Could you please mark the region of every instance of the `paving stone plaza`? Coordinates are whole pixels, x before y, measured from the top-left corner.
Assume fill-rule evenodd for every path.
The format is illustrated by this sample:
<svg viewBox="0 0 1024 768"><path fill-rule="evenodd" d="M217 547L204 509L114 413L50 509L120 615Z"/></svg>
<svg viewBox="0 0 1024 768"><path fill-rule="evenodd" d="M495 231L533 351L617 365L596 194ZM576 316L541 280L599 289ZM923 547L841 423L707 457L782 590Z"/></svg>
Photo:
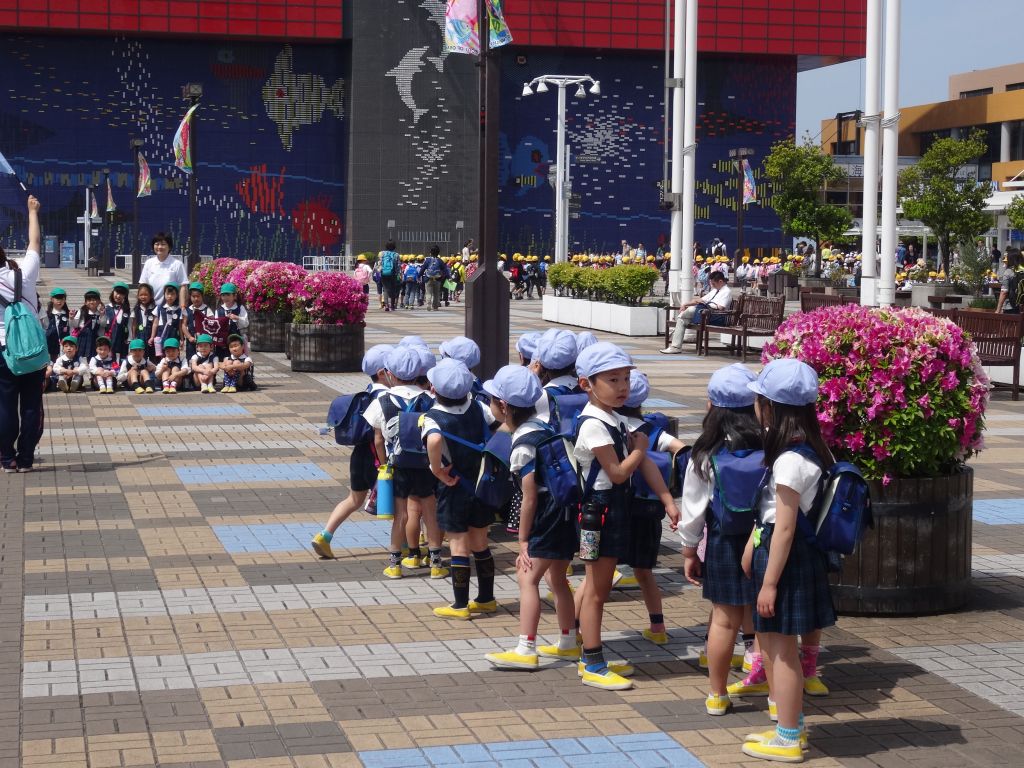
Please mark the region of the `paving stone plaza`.
<svg viewBox="0 0 1024 768"><path fill-rule="evenodd" d="M709 607L682 578L679 546L666 527L658 572L671 642L659 648L639 637L647 615L637 590L615 590L604 623L611 652L636 664L636 688L618 693L582 687L573 664L549 661L534 673L493 671L483 654L508 647L518 633L513 537L495 527L499 612L464 623L435 619L430 609L450 600L450 584L413 575L394 582L382 577L389 525L360 512L338 531L334 561L318 560L307 545L347 489L348 453L320 431L331 398L366 385L361 374L293 374L283 355L256 354L259 392L228 395L47 394L46 429L37 472L3 476L0 552L0 766L230 766L234 768L456 766L708 766L758 763L739 752L742 735L769 727L764 698L740 699L733 714L715 719L705 714L706 676L696 665ZM813 766L1024 766L1024 472L1019 463L1024 437L1024 409L1001 392L992 396L985 451L976 459L973 541L974 592L968 610L952 615L887 620L844 617L825 634L821 673L832 695L805 700ZM615 337L652 378L652 406L678 417L683 438L691 442L700 427L707 378L727 357L659 356L660 339ZM463 306L453 305L425 319L419 312L368 313L367 345L417 332L433 345L464 330ZM512 336L542 326L539 301L512 302ZM86 279L64 273L60 285L80 296ZM556 630L550 603L542 615L541 634ZM115 278L95 278L104 293ZM58 275L44 269L47 290Z"/></svg>

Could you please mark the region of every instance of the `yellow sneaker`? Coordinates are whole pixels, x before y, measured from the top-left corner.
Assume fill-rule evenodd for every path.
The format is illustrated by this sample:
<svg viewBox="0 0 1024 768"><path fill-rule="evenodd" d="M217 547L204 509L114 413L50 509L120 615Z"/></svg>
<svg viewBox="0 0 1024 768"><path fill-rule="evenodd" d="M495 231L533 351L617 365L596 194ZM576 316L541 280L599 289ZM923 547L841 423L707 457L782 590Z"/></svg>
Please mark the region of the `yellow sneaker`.
<svg viewBox="0 0 1024 768"><path fill-rule="evenodd" d="M614 674L623 677L628 677L633 675L635 670L632 664L626 661L613 661L607 663L607 668ZM582 677L586 674L585 663L581 660L578 664L578 675Z"/></svg>
<svg viewBox="0 0 1024 768"><path fill-rule="evenodd" d="M551 602L555 602L555 597L554 593L550 590L548 590L545 596L545 600ZM570 583L569 588L570 593L574 594L576 591L576 587Z"/></svg>
<svg viewBox="0 0 1024 768"><path fill-rule="evenodd" d="M804 691L806 695L813 696L828 696L830 692L829 688L822 681L819 676L815 675L816 676L804 678Z"/></svg>
<svg viewBox="0 0 1024 768"><path fill-rule="evenodd" d="M145 389L145 393L149 394L154 392L154 388L152 386L147 386Z"/></svg>
<svg viewBox="0 0 1024 768"><path fill-rule="evenodd" d="M141 386L137 386L133 391L137 394L142 394L145 392L145 388Z"/></svg>
<svg viewBox="0 0 1024 768"><path fill-rule="evenodd" d="M560 649L557 644L554 645L538 646L537 650L539 655L546 658L560 659L574 661L579 661L581 654L581 649L577 646L573 648L565 649Z"/></svg>
<svg viewBox="0 0 1024 768"><path fill-rule="evenodd" d="M727 693L731 696L767 695L770 690L766 681L755 683L748 682L749 678L731 684L727 688Z"/></svg>
<svg viewBox="0 0 1024 768"><path fill-rule="evenodd" d="M778 722L778 715L777 704L772 700L769 697L767 701L768 705L768 709L769 719L773 722Z"/></svg>
<svg viewBox="0 0 1024 768"><path fill-rule="evenodd" d="M752 662L745 657L742 659L741 671L745 673L749 673L752 669Z"/></svg>
<svg viewBox="0 0 1024 768"><path fill-rule="evenodd" d="M648 628L643 630L642 636L649 641L659 646L667 644L669 639L667 633L668 632L654 632Z"/></svg>
<svg viewBox="0 0 1024 768"><path fill-rule="evenodd" d="M772 740L777 732L773 729L762 732L747 734L744 738L744 742L765 743ZM803 751L807 751L809 747L807 732L805 730L800 733L800 746Z"/></svg>
<svg viewBox="0 0 1024 768"><path fill-rule="evenodd" d="M730 665L732 669L739 670L743 668L744 662L744 658L743 654L734 654L731 658Z"/></svg>
<svg viewBox="0 0 1024 768"><path fill-rule="evenodd" d="M590 672L583 669L581 676L583 684L588 686L606 690L626 690L633 687L633 681L614 672L609 665L609 667L600 672Z"/></svg>
<svg viewBox="0 0 1024 768"><path fill-rule="evenodd" d="M397 564L386 566L383 572L384 576L390 579L399 579L403 577L401 566Z"/></svg>
<svg viewBox="0 0 1024 768"><path fill-rule="evenodd" d="M620 579L616 582L613 584L620 589L636 587L639 587L639 583L635 575L622 575Z"/></svg>
<svg viewBox="0 0 1024 768"><path fill-rule="evenodd" d="M431 566L430 577L432 579L443 579L448 577L450 572L447 567L439 566Z"/></svg>
<svg viewBox="0 0 1024 768"><path fill-rule="evenodd" d="M699 653L698 664L699 668L704 669L708 669L709 665L708 658L704 649Z"/></svg>
<svg viewBox="0 0 1024 768"><path fill-rule="evenodd" d="M441 618L460 620L467 620L471 619L471 614L469 608L456 608L450 605L445 605L433 609L434 616Z"/></svg>
<svg viewBox="0 0 1024 768"><path fill-rule="evenodd" d="M624 574L617 569L613 573L612 587L616 587L620 583L624 577Z"/></svg>
<svg viewBox="0 0 1024 768"><path fill-rule="evenodd" d="M705 705L707 714L713 716L722 716L727 714L732 707L732 702L728 695L721 696L713 693L707 696Z"/></svg>
<svg viewBox="0 0 1024 768"><path fill-rule="evenodd" d="M319 557L327 559L334 559L333 552L329 541L324 537L322 533L318 533L313 538L311 544L314 551Z"/></svg>
<svg viewBox="0 0 1024 768"><path fill-rule="evenodd" d="M566 569L566 576L568 577L573 575L573 565L571 561L567 566Z"/></svg>
<svg viewBox="0 0 1024 768"><path fill-rule="evenodd" d="M532 654L526 655L517 653L513 650L508 652L492 653L485 654L485 658L493 664L496 668L503 669L532 670L537 670L539 664L538 654Z"/></svg>
<svg viewBox="0 0 1024 768"><path fill-rule="evenodd" d="M406 568L413 569L417 569L429 565L429 557L409 556L401 559L401 565Z"/></svg>
<svg viewBox="0 0 1024 768"><path fill-rule="evenodd" d="M803 751L799 743L788 746L777 745L772 741L766 742L745 742L742 748L743 753L749 756L770 761L790 763L802 763L805 758Z"/></svg>
<svg viewBox="0 0 1024 768"><path fill-rule="evenodd" d="M470 600L468 603L468 610L472 613L496 613L498 606L497 601L492 599L491 601L483 602L478 602L474 600Z"/></svg>

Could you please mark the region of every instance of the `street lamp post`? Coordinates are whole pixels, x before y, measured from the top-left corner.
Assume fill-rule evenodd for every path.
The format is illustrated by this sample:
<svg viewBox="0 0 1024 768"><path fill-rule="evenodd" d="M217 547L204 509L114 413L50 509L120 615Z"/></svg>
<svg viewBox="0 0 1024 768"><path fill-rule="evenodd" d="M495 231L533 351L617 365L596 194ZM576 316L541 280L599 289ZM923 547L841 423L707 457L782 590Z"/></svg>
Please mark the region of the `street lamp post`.
<svg viewBox="0 0 1024 768"><path fill-rule="evenodd" d="M143 140L132 135L130 141L134 179L133 209L132 240L132 286L137 289L142 268L139 223L139 155L144 144Z"/></svg>
<svg viewBox="0 0 1024 768"><path fill-rule="evenodd" d="M538 93L546 93L550 85L558 88L557 139L555 193L555 263L561 263L568 260L567 171L565 126L566 96L566 87L577 86L575 98L585 98L588 89L583 86L589 85L589 92L594 95L600 95L600 82L589 76L553 75L542 75L524 85L522 95L526 97Z"/></svg>
<svg viewBox="0 0 1024 768"><path fill-rule="evenodd" d="M100 273L103 277L113 275L111 253L112 245L113 213L109 210L110 206L110 186L109 182L110 168L104 168L103 170L105 185L108 197L103 214L105 225L103 258Z"/></svg>
<svg viewBox="0 0 1024 768"><path fill-rule="evenodd" d="M197 135L196 126L197 122L196 113L193 113L189 131L189 136L192 166L192 172L188 174L189 220L189 252L185 255L186 271L190 273L192 269L199 260L199 252L197 226L198 208L197 196L198 192L197 171L198 163L196 141ZM183 97L191 107L197 104L203 93L203 87L201 83L188 83L182 87Z"/></svg>
<svg viewBox="0 0 1024 768"><path fill-rule="evenodd" d="M744 246L743 240L744 228L744 174L743 161L753 156L755 151L751 148L739 148L729 150L729 157L734 161L734 168L738 171L737 184L737 234L736 249L733 260L733 269L737 268L742 258Z"/></svg>

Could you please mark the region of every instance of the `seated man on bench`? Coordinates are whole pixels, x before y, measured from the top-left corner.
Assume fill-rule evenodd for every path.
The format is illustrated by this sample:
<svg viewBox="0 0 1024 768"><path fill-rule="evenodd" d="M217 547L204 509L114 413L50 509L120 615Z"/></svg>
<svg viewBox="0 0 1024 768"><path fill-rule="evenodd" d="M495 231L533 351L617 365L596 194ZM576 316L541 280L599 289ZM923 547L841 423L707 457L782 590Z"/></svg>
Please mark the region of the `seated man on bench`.
<svg viewBox="0 0 1024 768"><path fill-rule="evenodd" d="M702 313L712 313L708 320L712 323L716 322L715 310L721 311L729 309L731 302L731 292L723 273L716 270L709 275L710 290L705 295L682 306L676 322L670 345L661 351L662 354L678 354L682 352L682 345L684 341L691 341L695 339L695 335L686 335L688 326L700 323ZM723 316L718 316L723 321L727 318Z"/></svg>

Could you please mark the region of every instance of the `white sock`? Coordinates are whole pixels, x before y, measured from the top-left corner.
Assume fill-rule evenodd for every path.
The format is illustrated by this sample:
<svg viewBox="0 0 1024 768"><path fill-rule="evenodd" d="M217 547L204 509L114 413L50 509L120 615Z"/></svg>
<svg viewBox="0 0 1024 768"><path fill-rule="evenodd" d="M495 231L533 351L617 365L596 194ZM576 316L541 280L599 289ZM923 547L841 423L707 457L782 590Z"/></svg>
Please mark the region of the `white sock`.
<svg viewBox="0 0 1024 768"><path fill-rule="evenodd" d="M577 646L575 632L571 631L570 633L564 633L559 637L558 646L558 650L566 650L575 649Z"/></svg>
<svg viewBox="0 0 1024 768"><path fill-rule="evenodd" d="M535 637L531 639L528 635L520 635L518 644L515 652L520 655L536 655L536 641Z"/></svg>

